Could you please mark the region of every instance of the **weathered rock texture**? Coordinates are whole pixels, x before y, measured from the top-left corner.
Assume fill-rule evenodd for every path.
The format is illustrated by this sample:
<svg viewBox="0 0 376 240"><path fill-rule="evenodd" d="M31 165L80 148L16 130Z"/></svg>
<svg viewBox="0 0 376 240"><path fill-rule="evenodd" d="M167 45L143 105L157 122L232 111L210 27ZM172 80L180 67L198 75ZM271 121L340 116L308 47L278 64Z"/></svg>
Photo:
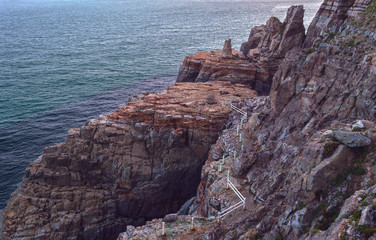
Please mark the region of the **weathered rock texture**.
<svg viewBox="0 0 376 240"><path fill-rule="evenodd" d="M233 57L227 57L223 58L221 49L216 51L202 52L194 53L196 54L186 57L179 71L177 82L196 82L219 81L225 81L235 83L250 84L252 77L256 72L254 66L249 65L248 60L241 56L241 52L232 49Z"/></svg>
<svg viewBox="0 0 376 240"><path fill-rule="evenodd" d="M324 1L309 27L304 45L306 47L311 47L313 44L316 38L326 32L337 32L346 20L350 17L356 17L361 12L369 5L372 0L324 0Z"/></svg>
<svg viewBox="0 0 376 240"><path fill-rule="evenodd" d="M222 52L221 58L232 58L233 54L232 56L232 50L231 39L229 39L225 41L224 46Z"/></svg>
<svg viewBox="0 0 376 240"><path fill-rule="evenodd" d="M243 86L217 82L203 84L179 83L160 94L140 95L131 103L106 118L91 121L79 130L71 130L65 143L47 149L42 157L31 165L20 188L12 197L4 213L5 239L35 236L39 238L103 238L131 222L142 222L145 218L177 211L178 207L197 188L197 197L188 212L197 216L214 215L236 202L237 198L226 197L231 190L224 190L227 175L219 171L221 156L236 153L235 158L224 165L230 172L232 181L246 197L247 211L237 211L223 219L224 223L198 233L197 239L215 240L220 239L338 239L376 239L376 193L375 189L376 159L376 36L376 2L349 0L333 1L325 1L308 31L305 44L301 20L304 10L300 7L290 8L283 24L273 17L266 25L253 29L249 40L241 49L248 59L241 59L240 52L232 51L239 57L233 59L221 58L222 51L198 53L186 58L179 75L179 81L197 81L224 80L231 74L245 77L267 67L271 69L264 77L252 77L247 83L262 93L272 76L271 95L244 99L255 94ZM218 133L230 111L228 105L231 101L248 114L241 131L244 149L235 133L242 120L238 113L231 114L220 137ZM158 233L158 225L136 228L129 226L127 234L121 234L120 238L140 239L150 232ZM186 177L196 178L204 160L199 187ZM250 70L239 75L239 66Z"/></svg>
<svg viewBox="0 0 376 240"><path fill-rule="evenodd" d="M225 43L223 51L202 52L186 57L183 64L180 69L177 82L202 82L218 80L223 81L229 81L235 83L240 83L249 85L260 94L269 94L273 76L277 70L280 62L288 51L294 47L300 47L304 40L305 32L303 21L304 11L302 6L294 6L289 9L285 20L282 24L277 18L273 17L264 25L252 29L248 41L242 45L241 52L233 50L231 58L229 43ZM218 56L227 56L222 58Z"/></svg>
<svg viewBox="0 0 376 240"><path fill-rule="evenodd" d="M233 101L255 96L255 92L244 86L221 82L210 83L177 83L161 93L140 95L111 115L92 120L79 129L70 130L65 142L45 149L44 154L28 167L21 185L11 198L4 212L4 239L114 239L129 224L139 225L150 219L163 216L167 213L176 211L195 192L200 179L201 168L208 156L209 147L216 141L220 130L230 111L229 104Z"/></svg>
<svg viewBox="0 0 376 240"><path fill-rule="evenodd" d="M241 131L244 143L243 151L235 134L241 118L236 113L231 117L226 129L210 150L209 157L202 171L202 179L197 191L196 208L195 215L202 216L214 215L234 203L223 191L225 180L217 173L221 155L219 149L225 149L223 155L237 151L237 156L231 164L226 163L224 167L231 168L231 178L243 195L247 196L247 210L234 212L223 219L222 225L214 227L202 234L200 238L209 240L222 239L323 239L327 240L338 239L376 239L376 194L375 190L376 158L376 106L376 47L375 26L376 3L372 2L365 8L369 1L357 1L325 1L308 31L306 40L307 48L295 46L289 49L281 62L277 65L278 69L273 78L270 97L257 97L249 101L240 102L238 106L250 116ZM282 36L277 45L265 33L276 31L283 25L273 18L264 26L253 29L249 40L242 49L249 59L256 58L260 44L265 43L277 54ZM295 10L290 9L288 15L293 17Z"/></svg>
<svg viewBox="0 0 376 240"><path fill-rule="evenodd" d="M312 23L307 36L312 37L315 43L307 48L293 48L287 52L274 77L270 95L270 102L266 101L266 107L256 110L253 104L245 105L243 110L248 111L250 118L243 133L246 137L244 151L240 151L241 160L234 162L233 173L239 172L238 181L248 181L250 189L255 195L253 204L248 210L248 218L244 219L239 212L239 219L221 228L214 228L205 235L207 239L245 239L249 236L267 239L375 239L376 233L374 218L376 197L374 193L375 181L375 165L376 146L374 137L376 130L373 123L376 119L376 76L375 59L376 55L375 28L376 5L373 1L360 15L353 18L355 11L333 11L327 19L334 22L335 32L325 30L317 36L316 21ZM210 205L210 199L216 194L209 191L220 183L204 178L199 187L200 208L205 214L215 210ZM348 10L356 8L355 1L336 1L332 8L339 8L338 4L342 2ZM315 19L323 19L326 1ZM370 123L367 127L352 127L356 123L360 126Z"/></svg>

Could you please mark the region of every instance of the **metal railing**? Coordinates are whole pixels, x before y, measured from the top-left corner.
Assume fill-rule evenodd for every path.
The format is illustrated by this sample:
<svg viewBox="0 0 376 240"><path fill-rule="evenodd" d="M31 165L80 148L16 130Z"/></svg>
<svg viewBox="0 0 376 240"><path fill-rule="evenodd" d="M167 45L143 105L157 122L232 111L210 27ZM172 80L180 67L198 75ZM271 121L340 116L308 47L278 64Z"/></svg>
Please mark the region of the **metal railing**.
<svg viewBox="0 0 376 240"><path fill-rule="evenodd" d="M220 219L229 214L237 209L242 206L244 211L245 209L245 205L246 199L235 186L231 181L230 178L229 169L227 172L227 188L230 188L236 195L240 200L241 201L237 203L222 211L218 213L218 221L219 223Z"/></svg>
<svg viewBox="0 0 376 240"><path fill-rule="evenodd" d="M242 206L244 211L246 208L246 199L240 192L236 187L234 183L231 182L230 177L230 170L226 168L227 172L227 179L226 186L227 184L227 189L231 189L240 200L240 201L220 212L217 213L219 215L206 218L200 218L203 220L210 222L217 218L217 223L220 223L220 219L224 217ZM243 149L243 140L241 130L243 126L244 121L247 117L247 112L244 111L235 106L236 105L231 104L231 109L242 115L241 122L237 127L236 131L236 135L239 136L239 141L241 144L241 149ZM162 236L172 240L178 239L174 234L173 230L166 226L164 222L162 222ZM184 224L184 228L190 227L190 231L195 231L195 219L193 216L189 225L186 222L179 222ZM226 169L224 169L226 159L230 159L233 157L229 155L225 158L223 154L222 160L219 166L219 172L223 172L221 171ZM236 158L236 150L234 153L234 162ZM196 219L196 222L200 220ZM174 225L173 223L168 225ZM264 201L261 198L259 199ZM179 223L174 223L177 224Z"/></svg>
<svg viewBox="0 0 376 240"><path fill-rule="evenodd" d="M237 112L243 116L243 118L246 118L247 116L247 112L244 111L235 106L236 105L231 104L231 109Z"/></svg>

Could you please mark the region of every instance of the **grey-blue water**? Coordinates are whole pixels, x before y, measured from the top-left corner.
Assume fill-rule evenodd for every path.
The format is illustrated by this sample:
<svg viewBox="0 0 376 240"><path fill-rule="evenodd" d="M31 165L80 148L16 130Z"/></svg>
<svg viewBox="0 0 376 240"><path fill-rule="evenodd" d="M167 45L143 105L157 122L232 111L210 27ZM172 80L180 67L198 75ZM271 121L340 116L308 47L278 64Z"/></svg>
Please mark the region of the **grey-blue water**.
<svg viewBox="0 0 376 240"><path fill-rule="evenodd" d="M265 23L268 18L273 15L283 20L287 9L290 5L305 4L307 26L318 8L321 0L258 0L238 1L136 0L0 0L0 209L4 208L9 197L20 182L27 166L42 153L43 147L63 141L69 128L79 127L89 119L115 110L126 101L129 96L144 91L159 91L172 84L184 57L197 51L220 49L225 39L232 38L234 47L239 49L241 43L247 40L250 29L254 26Z"/></svg>

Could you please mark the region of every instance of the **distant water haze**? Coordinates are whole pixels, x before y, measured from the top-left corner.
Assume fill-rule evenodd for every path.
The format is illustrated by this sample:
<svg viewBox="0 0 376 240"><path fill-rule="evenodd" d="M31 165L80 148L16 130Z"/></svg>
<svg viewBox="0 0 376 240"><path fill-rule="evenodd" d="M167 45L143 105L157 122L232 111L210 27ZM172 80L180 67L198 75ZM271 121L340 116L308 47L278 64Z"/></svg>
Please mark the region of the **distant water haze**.
<svg viewBox="0 0 376 240"><path fill-rule="evenodd" d="M302 4L306 6L305 23L307 27L317 10L321 1L304 0L300 1L279 1L275 0L255 1L230 1L124 0L0 0L0 209L4 208L10 195L21 181L27 166L41 154L44 147L64 141L67 131L71 128L80 127L89 119L97 117L99 114L112 112L125 103L129 96L144 91L160 91L173 83L184 57L197 51L221 49L225 39L231 38L234 48L239 49L242 42L246 41L252 27L263 24L273 15L283 21L288 6Z"/></svg>

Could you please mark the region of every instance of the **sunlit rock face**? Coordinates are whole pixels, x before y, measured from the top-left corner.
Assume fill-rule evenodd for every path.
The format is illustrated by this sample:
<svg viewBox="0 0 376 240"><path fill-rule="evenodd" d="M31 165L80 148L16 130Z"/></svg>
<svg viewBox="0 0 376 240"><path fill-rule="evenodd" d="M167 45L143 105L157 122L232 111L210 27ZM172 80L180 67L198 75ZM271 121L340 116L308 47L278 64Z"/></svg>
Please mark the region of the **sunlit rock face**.
<svg viewBox="0 0 376 240"><path fill-rule="evenodd" d="M64 143L45 148L43 155L28 167L21 185L11 198L4 212L3 239L114 239L128 224L139 225L150 219L163 216L168 213L177 211L182 204L194 194L199 183L201 168L207 158L210 146L215 142L223 124L228 116L230 102L244 98L253 97L257 94L245 86L221 82L209 83L177 83L161 93L142 94L133 97L129 103L112 114L88 121L86 125L80 128L70 130Z"/></svg>
<svg viewBox="0 0 376 240"><path fill-rule="evenodd" d="M276 17L270 18L265 25L254 27L251 31L248 41L242 44L240 51L232 50L230 43L226 40L223 51L200 52L190 56L187 56L179 71L177 82L195 82L218 81L228 81L234 83L240 83L248 85L262 95L269 94L273 76L277 70L279 64L287 52L294 47L300 47L304 41L305 31L303 23L304 11L302 6L293 6L288 10L286 18L282 24Z"/></svg>

